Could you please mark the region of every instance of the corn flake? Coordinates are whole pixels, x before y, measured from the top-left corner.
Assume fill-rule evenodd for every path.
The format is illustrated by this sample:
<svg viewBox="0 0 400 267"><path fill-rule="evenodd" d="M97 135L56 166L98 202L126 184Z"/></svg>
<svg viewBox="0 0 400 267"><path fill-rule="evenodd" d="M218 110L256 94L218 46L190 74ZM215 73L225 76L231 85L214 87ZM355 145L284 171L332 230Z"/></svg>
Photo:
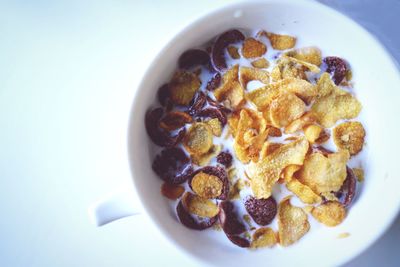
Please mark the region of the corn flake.
<svg viewBox="0 0 400 267"><path fill-rule="evenodd" d="M247 38L244 42L242 48L242 55L246 58L253 58L260 57L265 54L265 53L267 50L266 45L261 42L253 38Z"/></svg>
<svg viewBox="0 0 400 267"><path fill-rule="evenodd" d="M364 170L360 168L353 168L352 170L358 181L359 182L363 182L364 180Z"/></svg>
<svg viewBox="0 0 400 267"><path fill-rule="evenodd" d="M333 126L338 120L343 119L351 119L357 117L360 112L362 107L361 104L355 97L348 93L341 95L333 93L328 95L317 99L311 108L317 118L319 123L323 126L328 128Z"/></svg>
<svg viewBox="0 0 400 267"><path fill-rule="evenodd" d="M268 84L270 80L268 72L264 70L248 67L241 67L240 70L240 83L242 84L243 88L247 88L247 83L253 80L257 80L265 84Z"/></svg>
<svg viewBox="0 0 400 267"><path fill-rule="evenodd" d="M316 116L311 112L306 112L303 116L293 121L286 127L284 132L287 134L291 134L301 130L305 127L311 124L316 122L317 120Z"/></svg>
<svg viewBox="0 0 400 267"><path fill-rule="evenodd" d="M286 183L286 186L288 190L292 192L303 202L307 204L311 204L320 203L322 200L320 196L318 195L307 186L303 184L296 179L291 179L290 181Z"/></svg>
<svg viewBox="0 0 400 267"><path fill-rule="evenodd" d="M320 136L323 131L323 129L321 126L313 124L314 125L309 125L304 128L304 133L307 139L310 143L315 143L316 141Z"/></svg>
<svg viewBox="0 0 400 267"><path fill-rule="evenodd" d="M308 141L304 138L300 138L293 142L283 145L261 160L256 163L251 162L247 167L246 171L251 181L251 187L255 197L258 198L267 198L271 196L272 187L280 177L281 171L287 166L292 164L301 165L303 164L304 159L309 147Z"/></svg>
<svg viewBox="0 0 400 267"><path fill-rule="evenodd" d="M301 48L286 52L285 54L290 57L296 58L296 59L310 63L315 65L319 67L320 66L322 62L321 51L316 47L303 47L305 48Z"/></svg>
<svg viewBox="0 0 400 267"><path fill-rule="evenodd" d="M260 58L258 59L257 59L251 62L251 65L256 68L268 68L270 64L268 60L264 58Z"/></svg>
<svg viewBox="0 0 400 267"><path fill-rule="evenodd" d="M271 103L270 108L270 118L273 125L278 128L287 126L291 122L299 118L304 114L306 110L306 106L304 102L296 96L294 94L281 92Z"/></svg>
<svg viewBox="0 0 400 267"><path fill-rule="evenodd" d="M280 202L278 209L278 216L279 238L279 242L282 246L286 247L293 244L300 239L309 231L310 227L308 220L307 214L301 208L297 207L291 205L289 196Z"/></svg>
<svg viewBox="0 0 400 267"><path fill-rule="evenodd" d="M299 165L288 165L288 166L284 168L281 175L284 180L287 184L289 182L293 179L294 174L302 167Z"/></svg>
<svg viewBox="0 0 400 267"><path fill-rule="evenodd" d="M356 155L362 150L364 142L365 134L365 130L360 122L345 122L333 128L333 138L335 143L339 149L345 149L349 151L350 155Z"/></svg>
<svg viewBox="0 0 400 267"><path fill-rule="evenodd" d="M273 48L277 50L283 50L290 49L294 47L296 43L296 37L293 37L288 35L274 34L276 33L266 32L268 33L264 33L268 38L270 41Z"/></svg>
<svg viewBox="0 0 400 267"><path fill-rule="evenodd" d="M349 158L349 154L346 150L333 153L327 155L326 157L320 153L314 153L308 156L304 161L303 167L298 173L298 178L300 182L308 186L315 192L319 194L325 192L338 191L342 185L347 176L346 169L346 164Z"/></svg>
<svg viewBox="0 0 400 267"><path fill-rule="evenodd" d="M339 202L335 201L328 201L312 209L311 214L316 220L325 225L331 227L339 225L345 219L346 215L346 210L344 206Z"/></svg>

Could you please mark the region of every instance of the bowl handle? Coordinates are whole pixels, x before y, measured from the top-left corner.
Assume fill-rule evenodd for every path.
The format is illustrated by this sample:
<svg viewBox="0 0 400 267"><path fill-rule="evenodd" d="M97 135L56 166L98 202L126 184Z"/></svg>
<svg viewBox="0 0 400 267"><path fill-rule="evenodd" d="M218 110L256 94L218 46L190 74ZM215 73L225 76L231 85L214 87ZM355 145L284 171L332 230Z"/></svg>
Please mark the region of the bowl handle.
<svg viewBox="0 0 400 267"><path fill-rule="evenodd" d="M113 221L126 217L134 215L137 215L141 213L141 208L136 199L132 190L121 190L114 193L99 200L91 205L88 209L89 217L93 224L97 226L102 226Z"/></svg>

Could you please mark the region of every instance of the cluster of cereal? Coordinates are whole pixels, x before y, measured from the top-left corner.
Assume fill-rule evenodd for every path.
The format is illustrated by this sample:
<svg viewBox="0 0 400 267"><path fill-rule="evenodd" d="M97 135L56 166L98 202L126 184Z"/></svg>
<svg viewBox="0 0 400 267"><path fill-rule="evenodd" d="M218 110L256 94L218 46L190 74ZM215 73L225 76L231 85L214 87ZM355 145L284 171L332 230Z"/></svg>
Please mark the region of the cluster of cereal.
<svg viewBox="0 0 400 267"><path fill-rule="evenodd" d="M155 157L152 168L164 182L161 190L164 196L179 201L176 208L178 217L182 224L192 229L202 230L219 223L229 240L241 247L271 247L278 243L283 246L291 245L309 231L308 212L318 221L328 226L336 226L344 220L347 208L354 198L356 186L356 175L361 180L362 170L354 171L346 165L350 158L361 151L364 143L365 132L361 122L347 121L357 117L362 105L344 86L350 87L351 72L346 62L338 57L322 57L319 49L315 47L295 49L296 37L260 31L256 36L247 38L238 30L230 30L220 35L207 50L193 49L183 52L178 61L179 70L175 72L170 81L159 89L158 98L162 107L153 109L146 114L145 122L148 135L154 143L165 148ZM283 199L278 206L272 194L272 189L277 184L282 184L308 206L304 209L290 204L290 196ZM248 214L244 221L238 215L232 200L240 198L240 191L250 188L252 193L244 198L242 202ZM230 152L214 142L216 138L232 139L235 159ZM269 225L278 214L278 233L269 227L247 227L245 223L251 220L261 226ZM234 180L236 166L232 166L233 158L245 167L245 177ZM268 40L273 49L282 51L270 62L264 57L268 48L264 40ZM238 60L244 57L252 67L238 64L228 66L227 57ZM339 151L334 152L320 146L330 139L331 135ZM247 84L255 79L265 85L252 91L247 89ZM212 75L205 84L199 76L205 71ZM215 158L217 163L209 164ZM186 181L189 187L182 186Z"/></svg>

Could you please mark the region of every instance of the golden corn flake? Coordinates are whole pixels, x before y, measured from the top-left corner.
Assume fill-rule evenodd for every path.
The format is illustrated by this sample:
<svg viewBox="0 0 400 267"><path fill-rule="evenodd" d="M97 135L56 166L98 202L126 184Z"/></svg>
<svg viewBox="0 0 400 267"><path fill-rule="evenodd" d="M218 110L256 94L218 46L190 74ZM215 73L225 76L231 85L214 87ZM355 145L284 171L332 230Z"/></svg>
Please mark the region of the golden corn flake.
<svg viewBox="0 0 400 267"><path fill-rule="evenodd" d="M279 83L280 90L295 94L297 96L308 103L313 97L317 95L317 87L306 80L294 78L289 78L281 80Z"/></svg>
<svg viewBox="0 0 400 267"><path fill-rule="evenodd" d="M247 150L247 148L244 148L235 141L234 142L233 147L235 154L236 158L240 161L245 164L249 163L249 162L251 159Z"/></svg>
<svg viewBox="0 0 400 267"><path fill-rule="evenodd" d="M284 35L267 32L266 34L271 43L272 47L277 50L283 50L290 49L294 47L296 43L296 37L293 37L288 35Z"/></svg>
<svg viewBox="0 0 400 267"><path fill-rule="evenodd" d="M273 125L278 128L287 126L291 122L300 117L304 114L306 110L306 106L304 102L296 96L294 94L281 92L271 103L270 108L270 118Z"/></svg>
<svg viewBox="0 0 400 267"><path fill-rule="evenodd" d="M293 178L294 174L302 167L299 165L287 165L289 166L285 167L281 174L282 177L286 183L290 182Z"/></svg>
<svg viewBox="0 0 400 267"><path fill-rule="evenodd" d="M204 198L208 199L215 198L221 195L223 188L223 183L217 176L211 175L201 172L200 172L194 176L191 182L191 186L193 191L198 195Z"/></svg>
<svg viewBox="0 0 400 267"><path fill-rule="evenodd" d="M244 89L245 88L246 88L248 82L252 81L253 80L257 80L265 84L268 84L270 79L269 77L269 73L267 71L250 67L241 67L240 70L240 81Z"/></svg>
<svg viewBox="0 0 400 267"><path fill-rule="evenodd" d="M305 127L316 122L317 120L316 116L311 112L306 112L303 116L293 121L286 127L284 132L287 134L291 134L301 130Z"/></svg>
<svg viewBox="0 0 400 267"><path fill-rule="evenodd" d="M265 158L267 156L272 153L284 144L280 143L278 143L268 142L268 141L264 143L261 149L259 158L260 160Z"/></svg>
<svg viewBox="0 0 400 267"><path fill-rule="evenodd" d="M325 130L323 130L320 134L320 135L315 141L316 144L321 144L329 140L330 136L329 132L328 132Z"/></svg>
<svg viewBox="0 0 400 267"><path fill-rule="evenodd" d="M304 134L309 142L311 143L315 143L316 141L320 136L323 131L323 129L321 126L313 124L314 125L309 125L304 128Z"/></svg>
<svg viewBox="0 0 400 267"><path fill-rule="evenodd" d="M321 196L325 199L329 201L338 201L338 199L334 193L330 192L324 192L320 194L322 195Z"/></svg>
<svg viewBox="0 0 400 267"><path fill-rule="evenodd" d="M183 144L185 148L190 154L194 154L199 155L207 153L211 148L213 144L213 138L212 131L209 125L205 123L194 123L189 129L184 137Z"/></svg>
<svg viewBox="0 0 400 267"><path fill-rule="evenodd" d="M232 59L239 59L240 57L240 55L238 51L238 48L234 46L228 46L227 50L228 52L228 53Z"/></svg>
<svg viewBox="0 0 400 267"><path fill-rule="evenodd" d="M344 206L339 202L335 201L328 201L312 209L311 214L316 220L325 225L331 227L339 225L345 219L346 215L346 210Z"/></svg>
<svg viewBox="0 0 400 267"><path fill-rule="evenodd" d="M229 118L228 116L228 122L229 130L233 137L235 137L239 121L240 115L240 113L238 112L233 112Z"/></svg>
<svg viewBox="0 0 400 267"><path fill-rule="evenodd" d="M350 155L356 155L362 150L364 142L365 134L365 130L360 122L345 122L333 128L333 138L336 145L339 149L345 149L349 151Z"/></svg>
<svg viewBox="0 0 400 267"><path fill-rule="evenodd" d="M172 131L182 127L187 123L191 123L193 121L192 117L188 114L184 112L176 111L171 111L166 114L166 116L161 119L160 123L160 127L165 129L169 131Z"/></svg>
<svg viewBox="0 0 400 267"><path fill-rule="evenodd" d="M236 109L240 107L240 106L244 104L244 90L240 83L238 81L234 81L232 82L228 82L224 84L218 88L214 91L214 95L219 102L221 102L227 107L231 109Z"/></svg>
<svg viewBox="0 0 400 267"><path fill-rule="evenodd" d="M230 108L236 109L237 108L244 103L244 90L238 80L239 65L236 65L227 71L226 71L222 78L222 84L214 92L215 97L218 101L223 103Z"/></svg>
<svg viewBox="0 0 400 267"><path fill-rule="evenodd" d="M259 111L263 111L267 109L269 105L272 101L279 93L279 87L275 84L273 85L271 84L264 87L258 88L246 94L246 99L250 101L256 106Z"/></svg>
<svg viewBox="0 0 400 267"><path fill-rule="evenodd" d="M264 132L266 128L266 123L261 113L254 110L248 109L242 109L241 111L237 128L235 138L238 144L246 148L250 145L254 137Z"/></svg>
<svg viewBox="0 0 400 267"><path fill-rule="evenodd" d="M286 185L287 189L295 194L303 203L310 204L320 203L323 199L313 191L307 186L303 184L296 179L291 179L290 181L286 183Z"/></svg>
<svg viewBox="0 0 400 267"><path fill-rule="evenodd" d="M269 132L268 133L269 136L276 137L280 137L282 136L282 132L279 128L272 126L268 125L270 126L267 126Z"/></svg>
<svg viewBox="0 0 400 267"><path fill-rule="evenodd" d="M346 238L350 236L350 233L346 232L340 234L339 233L338 238Z"/></svg>
<svg viewBox="0 0 400 267"><path fill-rule="evenodd" d="M349 153L344 150L336 153L331 153L326 157L320 153L314 153L308 156L305 160L303 166L297 175L300 182L308 186L315 192L319 194L325 192L338 191L342 185L347 176L346 169L346 165L349 158Z"/></svg>
<svg viewBox="0 0 400 267"><path fill-rule="evenodd" d="M282 58L278 59L277 64L273 69L271 73L271 76L274 81L278 81L282 79L291 78L296 78L306 80L307 78L306 72L307 68L295 62L288 57L280 57Z"/></svg>
<svg viewBox="0 0 400 267"><path fill-rule="evenodd" d="M219 210L218 206L213 202L209 200L193 194L189 192L187 192L182 198L182 203L189 213L204 217L210 218L215 216L218 214Z"/></svg>
<svg viewBox="0 0 400 267"><path fill-rule="evenodd" d="M256 68L268 68L270 64L268 60L264 58L260 58L258 59L257 59L251 62L251 65Z"/></svg>
<svg viewBox="0 0 400 267"><path fill-rule="evenodd" d="M218 118L214 118L207 121L206 122L210 127L213 135L219 137L221 136L222 132L222 125Z"/></svg>
<svg viewBox="0 0 400 267"><path fill-rule="evenodd" d="M261 42L253 38L247 38L244 42L242 48L242 53L245 58L253 58L260 57L266 53L267 49L265 45Z"/></svg>
<svg viewBox="0 0 400 267"><path fill-rule="evenodd" d="M339 95L332 93L328 95L317 99L313 105L311 109L315 114L318 119L318 122L323 126L327 128L332 127L338 120L343 119L351 119L357 117L360 112L362 107L360 102L353 96L349 93L341 95Z"/></svg>
<svg viewBox="0 0 400 267"><path fill-rule="evenodd" d="M250 247L253 248L269 247L273 247L277 242L277 237L275 233L271 228L267 227L263 227L258 229L253 233L252 240Z"/></svg>
<svg viewBox="0 0 400 267"><path fill-rule="evenodd" d="M296 59L310 63L315 65L319 67L320 66L322 62L321 51L316 47L303 47L305 48L301 48L286 52L285 54L290 57L296 58Z"/></svg>
<svg viewBox="0 0 400 267"><path fill-rule="evenodd" d="M162 195L163 195L169 199L174 200L178 199L184 192L185 190L183 186L178 185L174 185L167 183L163 183L161 189L161 191Z"/></svg>
<svg viewBox="0 0 400 267"><path fill-rule="evenodd" d="M364 170L360 168L353 168L352 170L358 181L359 182L363 182L364 180Z"/></svg>
<svg viewBox="0 0 400 267"><path fill-rule="evenodd" d="M177 71L173 76L169 84L170 96L171 100L176 104L181 105L189 105L195 94L201 85L201 81L197 75L193 73L185 71Z"/></svg>
<svg viewBox="0 0 400 267"><path fill-rule="evenodd" d="M294 243L300 239L309 231L310 227L307 214L301 208L297 207L291 205L290 201L290 197L289 197L282 200L279 205L278 210L278 216L279 238L279 242L282 246L286 247Z"/></svg>
<svg viewBox="0 0 400 267"><path fill-rule="evenodd" d="M318 96L321 97L326 96L330 94L335 91L335 85L331 79L330 76L330 74L326 72L324 72L320 77L317 83L318 91Z"/></svg>
<svg viewBox="0 0 400 267"><path fill-rule="evenodd" d="M222 147L221 145L213 145L209 151L207 153L198 155L196 154L191 155L192 162L197 165L200 166L205 166L209 164L211 160L217 156L221 151Z"/></svg>
<svg viewBox="0 0 400 267"><path fill-rule="evenodd" d="M247 166L246 171L251 181L251 187L255 197L258 198L267 198L271 196L272 187L280 177L281 171L287 166L293 164L302 165L309 147L308 141L304 138L300 138L293 142L283 145L261 160L256 163L252 162Z"/></svg>
<svg viewBox="0 0 400 267"><path fill-rule="evenodd" d="M313 72L314 73L318 73L320 72L320 68L316 65L310 63L293 57L289 57L284 55L288 60L296 64L300 65L304 67L309 71Z"/></svg>

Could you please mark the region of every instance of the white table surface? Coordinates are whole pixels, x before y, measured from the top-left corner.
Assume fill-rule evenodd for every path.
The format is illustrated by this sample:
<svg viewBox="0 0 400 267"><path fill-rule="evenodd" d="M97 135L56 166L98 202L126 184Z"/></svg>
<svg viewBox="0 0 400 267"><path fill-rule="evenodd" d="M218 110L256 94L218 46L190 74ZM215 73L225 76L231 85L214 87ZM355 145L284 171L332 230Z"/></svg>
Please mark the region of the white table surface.
<svg viewBox="0 0 400 267"><path fill-rule="evenodd" d="M192 19L212 8L220 6L229 1L217 0L189 1L46 1L20 1L0 2L0 204L1 219L0 224L0 266L197 266L163 238L142 215L126 218L98 229L89 223L86 208L95 200L114 190L132 187L126 155L126 128L133 93L146 65L166 39ZM376 8L371 1L325 1L329 4L350 13L379 36L389 48L393 55L399 59L399 38L388 30L389 25L399 24L399 1L385 1ZM399 217L388 232L368 250L345 266L396 266L399 258L400 222ZM374 10L375 18L370 15Z"/></svg>

